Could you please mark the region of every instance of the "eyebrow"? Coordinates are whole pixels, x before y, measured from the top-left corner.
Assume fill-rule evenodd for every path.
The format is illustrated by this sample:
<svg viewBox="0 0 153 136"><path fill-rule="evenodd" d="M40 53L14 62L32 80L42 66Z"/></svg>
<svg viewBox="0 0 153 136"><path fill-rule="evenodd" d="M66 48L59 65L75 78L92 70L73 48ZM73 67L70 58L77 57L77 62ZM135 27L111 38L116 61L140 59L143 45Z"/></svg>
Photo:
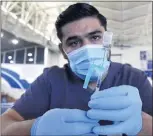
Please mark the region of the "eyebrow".
<svg viewBox="0 0 153 136"><path fill-rule="evenodd" d="M95 30L95 31L89 33L84 36L86 37L96 34L101 33L103 32L99 30ZM80 36L70 36L72 37L68 37L66 41L66 43L71 40L74 40L80 38Z"/></svg>
<svg viewBox="0 0 153 136"><path fill-rule="evenodd" d="M73 36L69 37L66 41L67 42L71 40L78 39L80 37L78 36Z"/></svg>
<svg viewBox="0 0 153 136"><path fill-rule="evenodd" d="M94 35L94 34L103 33L99 30L95 30L95 31L88 33L87 36Z"/></svg>

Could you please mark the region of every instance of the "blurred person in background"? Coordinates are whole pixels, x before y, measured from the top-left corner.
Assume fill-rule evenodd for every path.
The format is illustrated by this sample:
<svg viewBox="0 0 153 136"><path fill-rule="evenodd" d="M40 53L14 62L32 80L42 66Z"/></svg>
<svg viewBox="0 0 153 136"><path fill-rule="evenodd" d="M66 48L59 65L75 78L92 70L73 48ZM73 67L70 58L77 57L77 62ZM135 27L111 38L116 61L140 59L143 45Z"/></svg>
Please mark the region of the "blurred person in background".
<svg viewBox="0 0 153 136"><path fill-rule="evenodd" d="M152 135L152 88L144 72L134 68L127 64L123 64L111 62L110 54L110 50L105 54L105 48L102 44L104 31L107 31L107 19L94 7L85 3L78 3L70 6L58 16L56 23L57 35L61 42L59 47L64 56L69 62L62 68L55 66L45 69L42 75L39 76L31 85L28 90L24 93L20 99L16 101L13 107L5 113L1 115L2 127L2 135L79 135L123 135L121 134L130 135ZM103 77L102 83L99 91L94 92L98 75L99 68L102 73ZM83 87L84 82L91 66L93 66L90 78L90 82L86 90ZM104 62L102 66L101 65L102 60Z"/></svg>

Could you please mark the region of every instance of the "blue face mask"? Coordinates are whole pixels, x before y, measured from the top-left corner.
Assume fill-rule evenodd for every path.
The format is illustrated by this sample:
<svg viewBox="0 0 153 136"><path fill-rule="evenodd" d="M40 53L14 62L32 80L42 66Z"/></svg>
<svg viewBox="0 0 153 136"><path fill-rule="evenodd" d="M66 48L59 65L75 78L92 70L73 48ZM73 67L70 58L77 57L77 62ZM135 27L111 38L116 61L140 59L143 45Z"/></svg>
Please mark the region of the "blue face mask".
<svg viewBox="0 0 153 136"><path fill-rule="evenodd" d="M96 81L101 71L102 74L107 72L110 65L110 61L108 61L108 50L105 50L107 49L101 46L103 45L86 45L82 47L74 51L73 51L67 55L69 60L70 66L73 72L79 77L84 80L85 80L86 76L88 72L89 68L94 66L94 69L92 70L92 74L90 78L90 81Z"/></svg>

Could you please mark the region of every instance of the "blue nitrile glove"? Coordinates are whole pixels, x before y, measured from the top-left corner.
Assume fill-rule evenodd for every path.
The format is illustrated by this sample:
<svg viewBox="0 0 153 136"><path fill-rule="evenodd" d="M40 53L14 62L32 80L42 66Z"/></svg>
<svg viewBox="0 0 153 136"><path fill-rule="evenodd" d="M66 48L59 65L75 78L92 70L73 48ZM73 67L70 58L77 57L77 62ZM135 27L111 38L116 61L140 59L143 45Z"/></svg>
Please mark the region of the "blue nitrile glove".
<svg viewBox="0 0 153 136"><path fill-rule="evenodd" d="M40 136L46 135L50 136L63 135L84 135L92 133L93 126L94 127L99 125L97 120L93 120L89 119L86 115L86 112L78 109L52 109L47 112L42 116L36 119L33 124L31 130L31 135L33 136L42 135Z"/></svg>
<svg viewBox="0 0 153 136"><path fill-rule="evenodd" d="M141 114L142 110L142 103L141 98L140 98L138 89L134 87L126 85L121 85L123 86L114 87L104 90L95 92L91 97L91 99L88 104L91 109L87 112L87 116L92 119L114 121L114 125L98 126L93 128L93 132L96 134L103 135L122 135L120 134L133 135L131 136L137 135L140 131L142 127L142 118Z"/></svg>

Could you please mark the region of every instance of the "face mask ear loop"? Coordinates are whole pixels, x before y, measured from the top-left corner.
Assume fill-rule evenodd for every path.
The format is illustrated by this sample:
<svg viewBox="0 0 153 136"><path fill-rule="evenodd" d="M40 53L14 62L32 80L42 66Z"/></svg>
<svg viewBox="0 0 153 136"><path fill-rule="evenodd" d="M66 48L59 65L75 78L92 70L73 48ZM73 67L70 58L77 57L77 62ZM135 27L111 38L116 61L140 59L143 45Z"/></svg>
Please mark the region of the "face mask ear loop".
<svg viewBox="0 0 153 136"><path fill-rule="evenodd" d="M96 66L94 61L91 62L93 62L90 66L87 73L84 83L83 88L86 89L87 89L89 82L93 72L95 71L93 70L97 67Z"/></svg>
<svg viewBox="0 0 153 136"><path fill-rule="evenodd" d="M86 89L87 89L90 79L94 70L94 65L91 65L88 70L84 83L83 88Z"/></svg>

